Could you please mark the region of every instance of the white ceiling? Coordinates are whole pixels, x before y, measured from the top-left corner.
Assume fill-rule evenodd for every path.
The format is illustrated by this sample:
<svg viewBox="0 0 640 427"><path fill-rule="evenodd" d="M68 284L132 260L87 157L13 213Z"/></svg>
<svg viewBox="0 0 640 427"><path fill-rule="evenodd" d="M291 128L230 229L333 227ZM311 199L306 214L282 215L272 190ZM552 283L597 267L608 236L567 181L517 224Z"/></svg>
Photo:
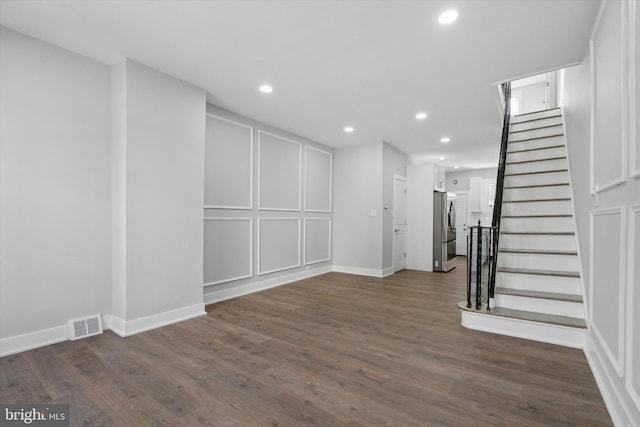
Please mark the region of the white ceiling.
<svg viewBox="0 0 640 427"><path fill-rule="evenodd" d="M0 24L111 65L128 57L205 89L211 103L333 147L385 141L421 160L435 160L448 167L475 168L496 166L500 131L495 83L577 63L583 58L600 0L500 0L405 1L397 0L226 1L76 0L0 0ZM437 23L438 14L450 7L459 10L459 19L448 27ZM258 92L259 84L270 83L275 89L269 96ZM428 112L428 119L419 122L413 117L419 111ZM342 130L347 124L356 127L351 135ZM449 144L439 143L442 136L451 136Z"/></svg>

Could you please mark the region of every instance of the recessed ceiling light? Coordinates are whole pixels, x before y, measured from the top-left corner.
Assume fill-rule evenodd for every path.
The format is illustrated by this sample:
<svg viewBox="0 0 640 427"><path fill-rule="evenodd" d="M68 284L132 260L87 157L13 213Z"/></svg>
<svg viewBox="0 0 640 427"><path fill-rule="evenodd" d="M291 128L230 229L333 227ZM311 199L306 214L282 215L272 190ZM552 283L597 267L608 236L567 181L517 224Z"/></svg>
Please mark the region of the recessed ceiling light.
<svg viewBox="0 0 640 427"><path fill-rule="evenodd" d="M440 157L439 160L441 160L441 161L446 159L444 158L446 157Z"/></svg>
<svg viewBox="0 0 640 427"><path fill-rule="evenodd" d="M264 84L266 85L261 85L259 89L262 92L267 94L273 92L273 88L269 85Z"/></svg>
<svg viewBox="0 0 640 427"><path fill-rule="evenodd" d="M438 19L439 23L444 25L452 23L458 18L458 12L455 10L449 10L444 12L440 15Z"/></svg>
<svg viewBox="0 0 640 427"><path fill-rule="evenodd" d="M458 169L460 167L458 166L454 166L454 169Z"/></svg>
<svg viewBox="0 0 640 427"><path fill-rule="evenodd" d="M352 133L354 130L354 128L350 126L348 126L344 128L344 131L347 133Z"/></svg>
<svg viewBox="0 0 640 427"><path fill-rule="evenodd" d="M446 143L450 142L450 138L448 137L445 137L441 138L440 142L445 143Z"/></svg>
<svg viewBox="0 0 640 427"><path fill-rule="evenodd" d="M427 114L423 112L420 112L415 115L415 118L421 120L426 118L427 116Z"/></svg>

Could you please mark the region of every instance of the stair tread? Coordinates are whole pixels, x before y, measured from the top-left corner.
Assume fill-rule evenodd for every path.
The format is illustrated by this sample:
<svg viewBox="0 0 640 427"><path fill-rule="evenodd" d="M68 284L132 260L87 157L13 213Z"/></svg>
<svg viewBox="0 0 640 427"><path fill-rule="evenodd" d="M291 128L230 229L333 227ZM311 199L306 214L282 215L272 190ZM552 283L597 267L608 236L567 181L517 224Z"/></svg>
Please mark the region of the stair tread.
<svg viewBox="0 0 640 427"><path fill-rule="evenodd" d="M535 298L562 301L583 303L583 299L581 295L560 293L531 290L517 289L505 288L496 286L495 293L497 294Z"/></svg>
<svg viewBox="0 0 640 427"><path fill-rule="evenodd" d="M503 200L503 203L515 203L534 202L539 202L560 201L569 201L572 199L570 198L547 198L543 199L528 199L508 200Z"/></svg>
<svg viewBox="0 0 640 427"><path fill-rule="evenodd" d="M564 136L564 133L559 133L561 134L556 134L543 136L521 139L514 141L509 140L508 143L512 144L515 143L530 141L535 140L551 138L562 136Z"/></svg>
<svg viewBox="0 0 640 427"><path fill-rule="evenodd" d="M498 267L496 271L505 273L526 274L552 276L569 277L573 277L580 278L579 272L570 271L548 270L527 269L521 268L512 268Z"/></svg>
<svg viewBox="0 0 640 427"><path fill-rule="evenodd" d="M577 251L567 250L556 250L538 249L502 248L498 252L505 253L530 254L556 255L577 255Z"/></svg>
<svg viewBox="0 0 640 427"><path fill-rule="evenodd" d="M571 185L567 182L568 183L561 183L541 184L530 185L512 186L505 186L504 189L516 189L535 188L546 187L563 186L567 186Z"/></svg>
<svg viewBox="0 0 640 427"><path fill-rule="evenodd" d="M517 235L554 235L558 236L563 235L573 235L576 233L574 232L568 231L564 232L560 231L503 231L499 232L502 234Z"/></svg>
<svg viewBox="0 0 640 427"><path fill-rule="evenodd" d="M520 161L511 162L507 162L504 164L508 165L519 164L531 163L547 161L568 159L567 158L566 156L559 156L557 157L546 158L540 159L536 159Z"/></svg>
<svg viewBox="0 0 640 427"><path fill-rule="evenodd" d="M557 169L555 170L535 171L531 172L527 172L511 173L507 174L505 173L504 177L511 176L527 175L534 174L555 173L560 172L568 172L568 169Z"/></svg>
<svg viewBox="0 0 640 427"><path fill-rule="evenodd" d="M549 128L563 126L562 122L559 124L555 124L537 127L528 129L511 131L509 132L510 134L517 133L532 131ZM523 122L518 122L520 123L514 123L514 125L516 125L521 123ZM550 117L545 117L546 120Z"/></svg>
<svg viewBox="0 0 640 427"><path fill-rule="evenodd" d="M565 217L571 217L574 215L570 214L535 214L531 215L503 215L502 218L546 218Z"/></svg>
<svg viewBox="0 0 640 427"><path fill-rule="evenodd" d="M550 146L533 148L527 149L517 150L511 151L507 151L507 154L518 153L542 150L560 148L564 148L565 146L564 144L560 144L558 145L554 145Z"/></svg>
<svg viewBox="0 0 640 427"><path fill-rule="evenodd" d="M557 115L546 116L538 118L513 122L510 122L510 126L512 125L516 125L524 123L527 123L535 121L550 119L561 117L562 117L562 114L555 114ZM514 118L520 117L518 116L514 116Z"/></svg>
<svg viewBox="0 0 640 427"><path fill-rule="evenodd" d="M501 307L495 307L488 311L486 309L476 310L475 309L466 307L466 301L462 301L457 304L458 308L465 311L480 313L484 314L511 318L528 321L542 323L558 325L582 329L586 329L586 323L583 319L571 317L539 313L505 308Z"/></svg>
<svg viewBox="0 0 640 427"><path fill-rule="evenodd" d="M515 119L530 115L543 113L556 111L554 110L560 111L560 107L553 107L555 108L550 108L542 110L514 115L513 116Z"/></svg>

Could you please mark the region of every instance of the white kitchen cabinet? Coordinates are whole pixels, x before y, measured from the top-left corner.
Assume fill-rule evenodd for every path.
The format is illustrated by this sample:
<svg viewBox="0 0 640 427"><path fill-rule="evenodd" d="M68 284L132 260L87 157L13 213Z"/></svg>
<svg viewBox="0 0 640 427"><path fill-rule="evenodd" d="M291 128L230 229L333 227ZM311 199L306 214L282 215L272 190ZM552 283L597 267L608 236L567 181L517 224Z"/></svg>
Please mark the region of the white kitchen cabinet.
<svg viewBox="0 0 640 427"><path fill-rule="evenodd" d="M434 191L445 192L445 168L442 166L434 164L433 166L434 178Z"/></svg>

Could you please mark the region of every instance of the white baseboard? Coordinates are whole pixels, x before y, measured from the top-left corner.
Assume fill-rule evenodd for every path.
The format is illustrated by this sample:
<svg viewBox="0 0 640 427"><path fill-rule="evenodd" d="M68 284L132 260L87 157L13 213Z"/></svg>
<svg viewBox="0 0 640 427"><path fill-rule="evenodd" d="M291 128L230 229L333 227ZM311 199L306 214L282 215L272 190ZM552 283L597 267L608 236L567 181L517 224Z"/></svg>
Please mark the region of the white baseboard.
<svg viewBox="0 0 640 427"><path fill-rule="evenodd" d="M264 290L283 285L296 281L312 277L334 271L331 266L327 266L299 272L270 279L221 290L216 290L214 285L213 291L204 293L204 303L208 305L214 303L230 299Z"/></svg>
<svg viewBox="0 0 640 427"><path fill-rule="evenodd" d="M68 325L65 323L64 325L15 336L0 339L0 357L6 356L17 353L61 342L68 340Z"/></svg>
<svg viewBox="0 0 640 427"><path fill-rule="evenodd" d="M529 321L498 316L478 313L461 310L461 325L470 329L493 333L531 340L553 344L577 348L584 348L587 330L581 329Z"/></svg>
<svg viewBox="0 0 640 427"><path fill-rule="evenodd" d="M395 274L393 266L388 268L382 270L382 277L386 277Z"/></svg>
<svg viewBox="0 0 640 427"><path fill-rule="evenodd" d="M384 269L376 269L357 267L347 266L333 265L333 271L335 272L366 276L380 278L385 277L388 275L393 274L393 268L382 270ZM390 273L385 274L389 269Z"/></svg>
<svg viewBox="0 0 640 427"><path fill-rule="evenodd" d="M610 416L613 422L616 427L640 426L640 408L636 407L624 384L624 379L620 378L616 372L594 334L589 334L587 338L584 352L598 387Z"/></svg>
<svg viewBox="0 0 640 427"><path fill-rule="evenodd" d="M171 324L201 316L206 314L203 303L199 303L191 306L184 307L166 312L161 313L126 321L114 315L106 316L105 323L113 332L122 337L129 336Z"/></svg>

